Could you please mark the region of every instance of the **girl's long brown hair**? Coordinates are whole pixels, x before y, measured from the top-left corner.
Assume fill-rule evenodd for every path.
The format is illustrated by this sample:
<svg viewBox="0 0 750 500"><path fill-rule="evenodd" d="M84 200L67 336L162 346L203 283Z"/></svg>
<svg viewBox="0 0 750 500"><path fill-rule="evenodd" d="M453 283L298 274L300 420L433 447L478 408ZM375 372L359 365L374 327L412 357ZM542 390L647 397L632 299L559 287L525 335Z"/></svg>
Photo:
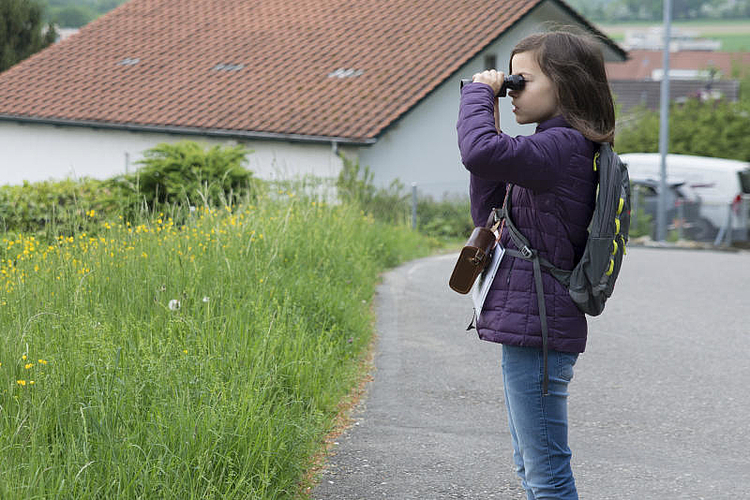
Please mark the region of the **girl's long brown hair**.
<svg viewBox="0 0 750 500"><path fill-rule="evenodd" d="M516 45L511 54L510 70L512 74L512 55L523 52L533 52L542 71L553 82L563 117L577 130L591 141L614 143L615 119L614 105L606 75L602 51L594 41L584 36L565 31L554 31L527 36Z"/></svg>

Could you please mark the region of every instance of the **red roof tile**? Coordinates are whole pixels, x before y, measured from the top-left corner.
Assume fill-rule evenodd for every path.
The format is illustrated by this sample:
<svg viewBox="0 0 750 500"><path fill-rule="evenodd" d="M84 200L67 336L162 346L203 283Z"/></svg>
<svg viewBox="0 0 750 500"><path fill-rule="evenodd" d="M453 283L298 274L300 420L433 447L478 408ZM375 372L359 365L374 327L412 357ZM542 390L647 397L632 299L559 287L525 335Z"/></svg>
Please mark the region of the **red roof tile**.
<svg viewBox="0 0 750 500"><path fill-rule="evenodd" d="M102 123L143 127L191 128L345 138L356 141L370 141L543 0L451 0L375 2L368 0L257 0L244 2L223 0L132 0L83 28L79 33L40 52L0 75L0 116L33 119Z"/></svg>

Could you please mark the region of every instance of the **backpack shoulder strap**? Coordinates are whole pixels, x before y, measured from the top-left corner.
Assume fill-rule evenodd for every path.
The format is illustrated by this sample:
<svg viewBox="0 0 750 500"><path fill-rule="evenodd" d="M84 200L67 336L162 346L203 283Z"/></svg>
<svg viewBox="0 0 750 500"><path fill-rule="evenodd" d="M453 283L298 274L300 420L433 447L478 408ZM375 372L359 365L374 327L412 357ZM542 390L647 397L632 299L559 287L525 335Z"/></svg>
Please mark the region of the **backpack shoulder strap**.
<svg viewBox="0 0 750 500"><path fill-rule="evenodd" d="M554 269L553 265L539 255L537 251L531 248L529 240L517 229L510 216L511 210L512 185L508 184L506 198L500 213L496 214L496 218L503 218L512 240L518 250L510 249L504 249L507 255L531 261L533 265L533 270L540 321L542 337L543 365L543 395L547 397L549 380L548 369L548 328L546 312L546 307L541 269L543 260L545 266Z"/></svg>
<svg viewBox="0 0 750 500"><path fill-rule="evenodd" d="M506 249L506 253L512 256L530 260L536 255L540 263L541 267L545 269L562 284L567 288L570 282L571 271L557 268L545 258L540 256L531 246L530 242L520 231L513 222L511 215L511 199L510 192L512 185L508 184L509 193L502 208L502 212L496 215L497 219L504 218L505 223L508 228L511 239L518 250Z"/></svg>

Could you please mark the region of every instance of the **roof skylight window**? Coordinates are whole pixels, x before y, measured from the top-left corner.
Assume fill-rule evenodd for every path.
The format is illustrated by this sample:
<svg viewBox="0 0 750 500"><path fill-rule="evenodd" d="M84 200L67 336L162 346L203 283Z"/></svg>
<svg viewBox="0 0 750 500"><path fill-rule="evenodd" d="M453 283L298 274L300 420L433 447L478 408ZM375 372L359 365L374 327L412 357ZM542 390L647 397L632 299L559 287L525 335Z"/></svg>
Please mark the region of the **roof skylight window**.
<svg viewBox="0 0 750 500"><path fill-rule="evenodd" d="M338 79L358 77L363 74L363 70L357 70L349 68L339 68L334 71L328 74L328 78L340 78Z"/></svg>
<svg viewBox="0 0 750 500"><path fill-rule="evenodd" d="M119 62L118 61L118 65L131 66L138 64L141 60L138 58L126 58Z"/></svg>
<svg viewBox="0 0 750 500"><path fill-rule="evenodd" d="M214 65L213 70L218 71L238 71L244 68L244 64L219 64L215 66Z"/></svg>

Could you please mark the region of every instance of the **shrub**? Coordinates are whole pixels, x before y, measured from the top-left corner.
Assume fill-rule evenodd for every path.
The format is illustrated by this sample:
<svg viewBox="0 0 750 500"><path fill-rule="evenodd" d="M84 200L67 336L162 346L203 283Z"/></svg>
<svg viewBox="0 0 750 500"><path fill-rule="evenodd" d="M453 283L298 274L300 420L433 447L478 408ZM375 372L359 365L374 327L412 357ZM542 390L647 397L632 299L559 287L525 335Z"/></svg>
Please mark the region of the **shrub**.
<svg viewBox="0 0 750 500"><path fill-rule="evenodd" d="M377 188L373 182L373 174L367 167L362 168L357 161L342 156L343 166L337 181L338 197L343 201L357 204L363 211L384 222L406 225L411 224L412 210L411 194L406 192L403 184L398 179L393 181L388 188ZM470 215L470 206L468 198L454 197L436 201L432 196L421 196L417 204L417 228L422 234L441 239L465 238L471 232L473 225Z"/></svg>
<svg viewBox="0 0 750 500"><path fill-rule="evenodd" d="M134 173L120 178L118 184L125 190L133 190L140 200L145 200L150 207L160 204L188 203L197 206L207 205L212 206L229 205L241 198L256 191L259 185L251 172L243 167L246 156L249 152L244 146L216 146L205 149L198 143L191 141L183 141L173 144L160 144L144 153L144 159L138 162L143 167Z"/></svg>
<svg viewBox="0 0 750 500"><path fill-rule="evenodd" d="M74 232L83 228L81 224L85 222L85 215L105 211L112 203L108 196L108 191L104 186L104 182L91 179L76 181L70 179L56 182L48 181L33 183L26 182L22 185L10 185L0 186L0 230L15 232Z"/></svg>
<svg viewBox="0 0 750 500"><path fill-rule="evenodd" d="M410 208L409 195L404 192L404 185L397 179L392 182L388 188L379 188L374 185L372 172L366 167L362 168L357 160L341 155L343 165L338 177L336 186L339 198L342 201L356 204L365 212L381 221L399 224L406 224L410 216Z"/></svg>
<svg viewBox="0 0 750 500"><path fill-rule="evenodd" d="M81 180L46 181L33 183L26 182L19 186L0 186L0 229L9 232L43 233L50 237L83 230L94 216L108 214L120 215L131 221L137 220L144 212L171 212L176 219L186 212L176 209L180 205L207 206L230 206L242 201L251 203L264 188L263 182L253 177L253 173L243 167L247 150L241 146L227 147L217 146L207 149L195 142L185 141L175 144L161 144L145 152L141 169L133 173L104 180L85 178Z"/></svg>
<svg viewBox="0 0 750 500"><path fill-rule="evenodd" d="M470 213L470 203L468 198L445 198L439 202L428 196L420 199L417 205L417 226L419 231L430 236L443 239L464 238L470 234L474 226Z"/></svg>

